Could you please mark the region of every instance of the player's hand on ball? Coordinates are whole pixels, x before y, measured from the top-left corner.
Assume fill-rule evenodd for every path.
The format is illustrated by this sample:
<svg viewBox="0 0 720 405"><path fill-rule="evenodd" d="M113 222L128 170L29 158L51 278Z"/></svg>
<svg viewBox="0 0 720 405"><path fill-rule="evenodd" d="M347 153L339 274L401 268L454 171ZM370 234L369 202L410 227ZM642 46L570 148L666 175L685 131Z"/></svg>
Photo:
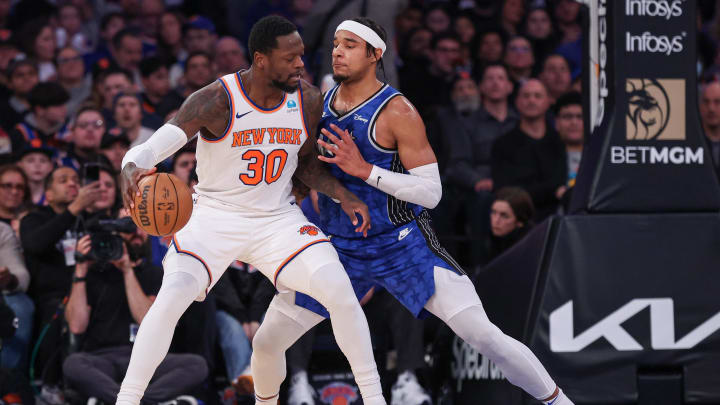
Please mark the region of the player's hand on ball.
<svg viewBox="0 0 720 405"><path fill-rule="evenodd" d="M362 223L355 229L355 232L361 233L367 238L367 232L371 227L371 223L368 206L357 198L355 195L348 191L347 194L340 203L343 210L350 219L353 225L357 226L358 222L356 214L360 215L362 219Z"/></svg>
<svg viewBox="0 0 720 405"><path fill-rule="evenodd" d="M365 180L369 177L372 170L372 165L366 162L347 130L343 130L331 123L331 128L334 134L324 128L320 130L332 143L326 142L318 138L318 144L327 150L332 152L333 157L328 157L320 155L317 157L322 161L337 164L339 168L348 174Z"/></svg>
<svg viewBox="0 0 720 405"><path fill-rule="evenodd" d="M157 169L154 167L148 170L136 167L134 163L130 162L122 170L120 178L123 202L124 207L130 210L134 209L134 197L139 194L138 184L141 178L155 173Z"/></svg>

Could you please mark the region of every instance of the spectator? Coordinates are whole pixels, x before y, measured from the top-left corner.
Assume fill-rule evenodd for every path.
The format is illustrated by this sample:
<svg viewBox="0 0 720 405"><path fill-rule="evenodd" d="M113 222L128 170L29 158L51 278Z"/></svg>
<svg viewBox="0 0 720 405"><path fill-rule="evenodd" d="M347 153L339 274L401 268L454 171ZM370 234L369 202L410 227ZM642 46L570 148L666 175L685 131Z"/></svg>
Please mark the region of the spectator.
<svg viewBox="0 0 720 405"><path fill-rule="evenodd" d="M75 265L72 288L65 314L70 331L75 334L85 334L81 351L68 356L63 365L63 372L70 385L86 396L96 398L105 403L115 402L123 373L114 371L117 364L122 369L129 361L133 342L138 326L142 321L160 287L162 274L159 268L149 266L132 258L129 253L138 248L137 243L132 234L123 234L124 244L122 258L106 263L83 261ZM207 364L202 357L190 354L168 354L156 372L156 376L145 391L145 400L157 403L173 399L199 385L208 375ZM85 256L91 251L90 236L85 235L78 242L77 252Z"/></svg>
<svg viewBox="0 0 720 405"><path fill-rule="evenodd" d="M214 73L212 69L212 59L208 53L201 51L192 52L188 57L186 62L184 80L185 84L183 88L178 89L178 93L184 98L187 98L189 95L207 85L215 80Z"/></svg>
<svg viewBox="0 0 720 405"><path fill-rule="evenodd" d="M543 63L542 69L538 77L543 83L548 90L551 104L554 104L557 99L571 90L571 76L568 63L562 55L557 54L553 54L548 56Z"/></svg>
<svg viewBox="0 0 720 405"><path fill-rule="evenodd" d="M461 44L465 46L469 46L473 42L476 32L476 27L473 19L471 14L466 13L457 15L455 18L454 23L454 30L456 34L460 40Z"/></svg>
<svg viewBox="0 0 720 405"><path fill-rule="evenodd" d="M95 66L94 74L95 74L110 67L110 62L111 54L110 49L112 42L112 38L120 31L125 28L126 24L124 14L117 12L111 12L104 15L100 22L100 27L99 40L95 51L87 55L85 59L86 66Z"/></svg>
<svg viewBox="0 0 720 405"><path fill-rule="evenodd" d="M196 165L195 150L188 148L183 148L176 152L172 164L172 173L185 183L188 184L190 179L189 180L190 173Z"/></svg>
<svg viewBox="0 0 720 405"><path fill-rule="evenodd" d="M435 35L436 35L450 31L451 25L450 10L443 4L439 2L430 6L430 7L425 14L425 26Z"/></svg>
<svg viewBox="0 0 720 405"><path fill-rule="evenodd" d="M494 188L498 189L507 186L518 186L527 190L532 198L538 219L544 219L555 210L566 189L565 185L567 178L565 148L557 134L546 121L546 113L549 107L549 97L543 83L536 79L529 79L519 90L516 105L521 117L520 121L515 129L497 139L492 146L491 157L491 168Z"/></svg>
<svg viewBox="0 0 720 405"><path fill-rule="evenodd" d="M112 111L114 101L118 94L122 93L131 92L134 90L132 74L128 71L124 69L109 69L101 76L101 80L102 108L102 112L107 121L112 120Z"/></svg>
<svg viewBox="0 0 720 405"><path fill-rule="evenodd" d="M509 41L505 52L504 61L508 68L511 79L516 85L517 89L525 81L531 77L535 61L532 48L530 42L525 38L520 36L516 36Z"/></svg>
<svg viewBox="0 0 720 405"><path fill-rule="evenodd" d="M31 342L34 307L32 300L25 294L30 281L30 277L23 258L20 244L13 229L6 224L0 222L0 287L4 301L13 311L18 319L18 323L15 334L12 338L4 340L2 350L0 350L0 366L4 369L19 369L23 371L27 371L29 348Z"/></svg>
<svg viewBox="0 0 720 405"><path fill-rule="evenodd" d="M65 47L58 52L56 60L58 75L58 83L63 86L68 93L70 98L67 104L67 112L69 116L74 116L80 108L83 103L90 97L92 89L92 81L90 77L85 75L85 69L82 56L79 51L71 47Z"/></svg>
<svg viewBox="0 0 720 405"><path fill-rule="evenodd" d="M570 92L560 97L554 106L556 131L564 144L567 158L567 188L573 187L575 181L581 160L584 140L584 127L583 122L582 99L580 93L574 92Z"/></svg>
<svg viewBox="0 0 720 405"><path fill-rule="evenodd" d="M411 3L402 12L398 14L395 20L395 26L397 37L402 39L406 39L409 33L422 27L423 27L423 11L417 3Z"/></svg>
<svg viewBox="0 0 720 405"><path fill-rule="evenodd" d="M429 67L420 66L408 71L401 79L401 84L404 94L415 106L425 119L430 119L439 106L446 106L451 104L450 96L452 83L455 76L455 64L460 56L460 41L452 34L441 34L434 37L432 43L432 56Z"/></svg>
<svg viewBox="0 0 720 405"><path fill-rule="evenodd" d="M518 29L524 17L525 11L524 0L504 0L501 12L501 24L506 33L510 36L515 36L519 34Z"/></svg>
<svg viewBox="0 0 720 405"><path fill-rule="evenodd" d="M0 29L0 83L4 86L8 86L9 79L6 75L7 69L12 61L22 58L22 54L11 30L5 29Z"/></svg>
<svg viewBox="0 0 720 405"><path fill-rule="evenodd" d="M118 128L114 128L103 135L101 143L101 153L107 158L115 172L118 173L121 171L121 167L122 159L129 149L130 145L130 141L127 136Z"/></svg>
<svg viewBox="0 0 720 405"><path fill-rule="evenodd" d="M8 87L12 92L9 98L4 98L0 99L0 123L6 132L10 132L18 123L22 122L24 117L29 111L30 107L30 103L28 99L29 93L38 82L38 72L36 64L31 59L22 59L22 60L11 62L7 71L8 83ZM11 151L0 150L0 153L7 153Z"/></svg>
<svg viewBox="0 0 720 405"><path fill-rule="evenodd" d="M33 147L46 146L58 148L68 142L68 133L66 125L67 115L67 103L69 99L68 93L60 84L53 82L38 83L29 93L28 100L31 106L31 112L26 115L23 121L17 125L10 134L12 145L12 150L16 152L21 151L27 144Z"/></svg>
<svg viewBox="0 0 720 405"><path fill-rule="evenodd" d="M12 3L11 0L0 0L0 27L5 28L9 27L8 26Z"/></svg>
<svg viewBox="0 0 720 405"><path fill-rule="evenodd" d="M232 37L223 37L215 44L215 64L217 71L217 76L220 77L224 75L237 72L248 68L249 64L247 59L245 50L238 40Z"/></svg>
<svg viewBox="0 0 720 405"><path fill-rule="evenodd" d="M55 36L52 28L47 20L40 18L26 23L22 28L20 37L22 42L22 47L27 56L35 59L38 67L38 71L39 81L44 82L55 78L56 70L54 63L56 46Z"/></svg>
<svg viewBox="0 0 720 405"><path fill-rule="evenodd" d="M102 115L97 109L90 107L85 107L78 112L71 125L73 143L69 147L67 152L61 153L59 160L61 165L73 167L74 169L79 171L86 163L97 160L99 153L102 136L105 132L106 128Z"/></svg>
<svg viewBox="0 0 720 405"><path fill-rule="evenodd" d="M503 32L499 30L489 30L479 34L476 46L475 45L476 52L474 62L474 76L478 82L481 78L481 74L485 66L489 64L501 62L504 52L504 41Z"/></svg>
<svg viewBox="0 0 720 405"><path fill-rule="evenodd" d="M400 73L402 77L407 70L419 65L425 65L431 60L432 56L431 44L432 40L432 33L426 28L420 27L409 32L407 37L406 44L407 45L400 48L401 56L403 63Z"/></svg>
<svg viewBox="0 0 720 405"><path fill-rule="evenodd" d="M714 81L709 83L702 89L699 108L703 127L706 138L710 147L710 153L714 167L719 174L720 172L720 82Z"/></svg>
<svg viewBox="0 0 720 405"><path fill-rule="evenodd" d="M156 44L159 30L159 22L161 17L165 11L165 5L164 0L143 0L140 6L140 14L139 16L143 42L154 45Z"/></svg>
<svg viewBox="0 0 720 405"><path fill-rule="evenodd" d="M143 45L140 33L130 28L126 28L119 31L112 39L111 55L116 66L131 73L132 82L140 89L141 83L139 69L139 65L143 55Z"/></svg>
<svg viewBox="0 0 720 405"><path fill-rule="evenodd" d="M535 57L539 60L543 60L557 47L557 39L554 32L552 22L549 14L545 8L538 7L533 9L529 12L525 28L525 34L532 44Z"/></svg>
<svg viewBox="0 0 720 405"><path fill-rule="evenodd" d="M159 54L162 58L170 63L169 74L170 84L173 88L177 86L183 74L183 64L187 57L188 53L183 46L183 38L182 33L183 21L183 17L179 12L171 11L166 11L161 17L159 25L159 36L158 40L159 48Z"/></svg>
<svg viewBox="0 0 720 405"><path fill-rule="evenodd" d="M498 256L521 239L531 228L533 224L534 208L530 195L523 189L516 187L506 187L498 190L496 198L492 205L490 216L491 227L490 248L490 258L491 260Z"/></svg>
<svg viewBox="0 0 720 405"><path fill-rule="evenodd" d="M43 206L47 204L44 186L46 178L53 169L53 164L52 160L53 152L50 148L35 148L29 147L21 150L17 164L25 173L28 180L29 189L32 203L38 206Z"/></svg>
<svg viewBox="0 0 720 405"><path fill-rule="evenodd" d="M579 77L583 66L582 57L582 28L579 21L580 2L572 0L558 0L555 5L554 14L560 37L560 45L555 52L564 56L570 65L572 78Z"/></svg>
<svg viewBox="0 0 720 405"><path fill-rule="evenodd" d="M508 98L512 91L512 84L509 80L504 66L500 64L491 64L485 68L480 86L484 107L465 116L456 114L446 117L441 136L449 156L447 168L444 173L446 180L444 194L448 197L441 200L442 208L433 214L438 231L442 234L454 234L457 226L455 222L458 214L463 212L469 235L474 247L467 253L470 266L486 263L488 257L482 241L486 240L489 229L488 215L492 198L493 182L491 172L491 149L494 141L517 125L520 118L513 108L509 106ZM445 242L458 252L457 242L449 240ZM475 98L478 90L474 90Z"/></svg>
<svg viewBox="0 0 720 405"><path fill-rule="evenodd" d="M564 44L575 42L582 36L582 27L580 26L579 19L580 3L574 0L557 0L555 4L554 13L555 19L561 36L560 41Z"/></svg>
<svg viewBox="0 0 720 405"><path fill-rule="evenodd" d="M121 93L116 96L113 111L113 116L117 125L127 136L131 143L131 147L141 144L151 137L154 132L152 129L142 126L142 118L141 101L138 95L131 93Z"/></svg>
<svg viewBox="0 0 720 405"><path fill-rule="evenodd" d="M157 111L157 107L170 90L170 85L167 67L162 59L158 57L149 57L141 61L140 66L140 70L144 91L141 95L142 99L142 109L145 114L155 114Z"/></svg>
<svg viewBox="0 0 720 405"><path fill-rule="evenodd" d="M201 52L210 52L213 48L213 46L217 40L214 23L204 16L193 16L186 24L184 28L184 37L185 47L188 53Z"/></svg>
<svg viewBox="0 0 720 405"><path fill-rule="evenodd" d="M30 194L27 177L24 171L16 165L11 164L0 166L0 221L12 226L14 221L18 220L23 212L29 209L31 204Z"/></svg>
<svg viewBox="0 0 720 405"><path fill-rule="evenodd" d="M83 21L80 8L76 5L72 3L65 3L59 7L57 14L58 27L54 30L58 48L71 47L85 53L91 51L91 39L82 31L83 27Z"/></svg>

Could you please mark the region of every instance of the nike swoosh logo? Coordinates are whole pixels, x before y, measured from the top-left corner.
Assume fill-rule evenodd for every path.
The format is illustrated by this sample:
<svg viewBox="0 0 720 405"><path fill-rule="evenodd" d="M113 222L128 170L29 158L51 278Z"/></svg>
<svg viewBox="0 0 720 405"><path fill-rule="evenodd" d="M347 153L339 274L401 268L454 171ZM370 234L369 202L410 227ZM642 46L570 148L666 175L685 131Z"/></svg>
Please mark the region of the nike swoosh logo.
<svg viewBox="0 0 720 405"><path fill-rule="evenodd" d="M252 112L252 111L253 110L249 111L243 114L236 113L236 119L239 119L248 114Z"/></svg>

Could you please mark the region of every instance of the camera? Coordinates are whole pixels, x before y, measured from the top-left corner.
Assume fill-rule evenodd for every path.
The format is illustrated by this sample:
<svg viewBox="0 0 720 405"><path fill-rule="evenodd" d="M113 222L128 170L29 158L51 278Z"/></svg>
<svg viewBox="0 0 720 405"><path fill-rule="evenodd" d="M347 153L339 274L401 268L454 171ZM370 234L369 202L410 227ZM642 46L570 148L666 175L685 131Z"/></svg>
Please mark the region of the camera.
<svg viewBox="0 0 720 405"><path fill-rule="evenodd" d="M123 247L124 241L118 233L132 233L136 231L136 226L130 217L126 217L118 219L94 219L85 224L86 231L90 236L91 244L91 248L87 255L82 255L76 254L76 260L79 262L85 261L106 262L113 261L121 258L123 254Z"/></svg>

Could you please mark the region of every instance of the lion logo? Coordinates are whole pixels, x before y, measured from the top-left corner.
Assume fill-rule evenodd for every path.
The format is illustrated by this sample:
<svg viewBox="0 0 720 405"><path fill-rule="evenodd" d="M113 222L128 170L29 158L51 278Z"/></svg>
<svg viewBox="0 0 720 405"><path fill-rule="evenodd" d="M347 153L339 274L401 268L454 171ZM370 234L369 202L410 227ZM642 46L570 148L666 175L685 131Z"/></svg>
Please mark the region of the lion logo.
<svg viewBox="0 0 720 405"><path fill-rule="evenodd" d="M639 79L626 79L626 94L628 102L626 117L626 140L660 140L685 139L685 122L684 99L685 81L681 79L666 79L643 78ZM672 100L681 100L676 109L672 108Z"/></svg>

